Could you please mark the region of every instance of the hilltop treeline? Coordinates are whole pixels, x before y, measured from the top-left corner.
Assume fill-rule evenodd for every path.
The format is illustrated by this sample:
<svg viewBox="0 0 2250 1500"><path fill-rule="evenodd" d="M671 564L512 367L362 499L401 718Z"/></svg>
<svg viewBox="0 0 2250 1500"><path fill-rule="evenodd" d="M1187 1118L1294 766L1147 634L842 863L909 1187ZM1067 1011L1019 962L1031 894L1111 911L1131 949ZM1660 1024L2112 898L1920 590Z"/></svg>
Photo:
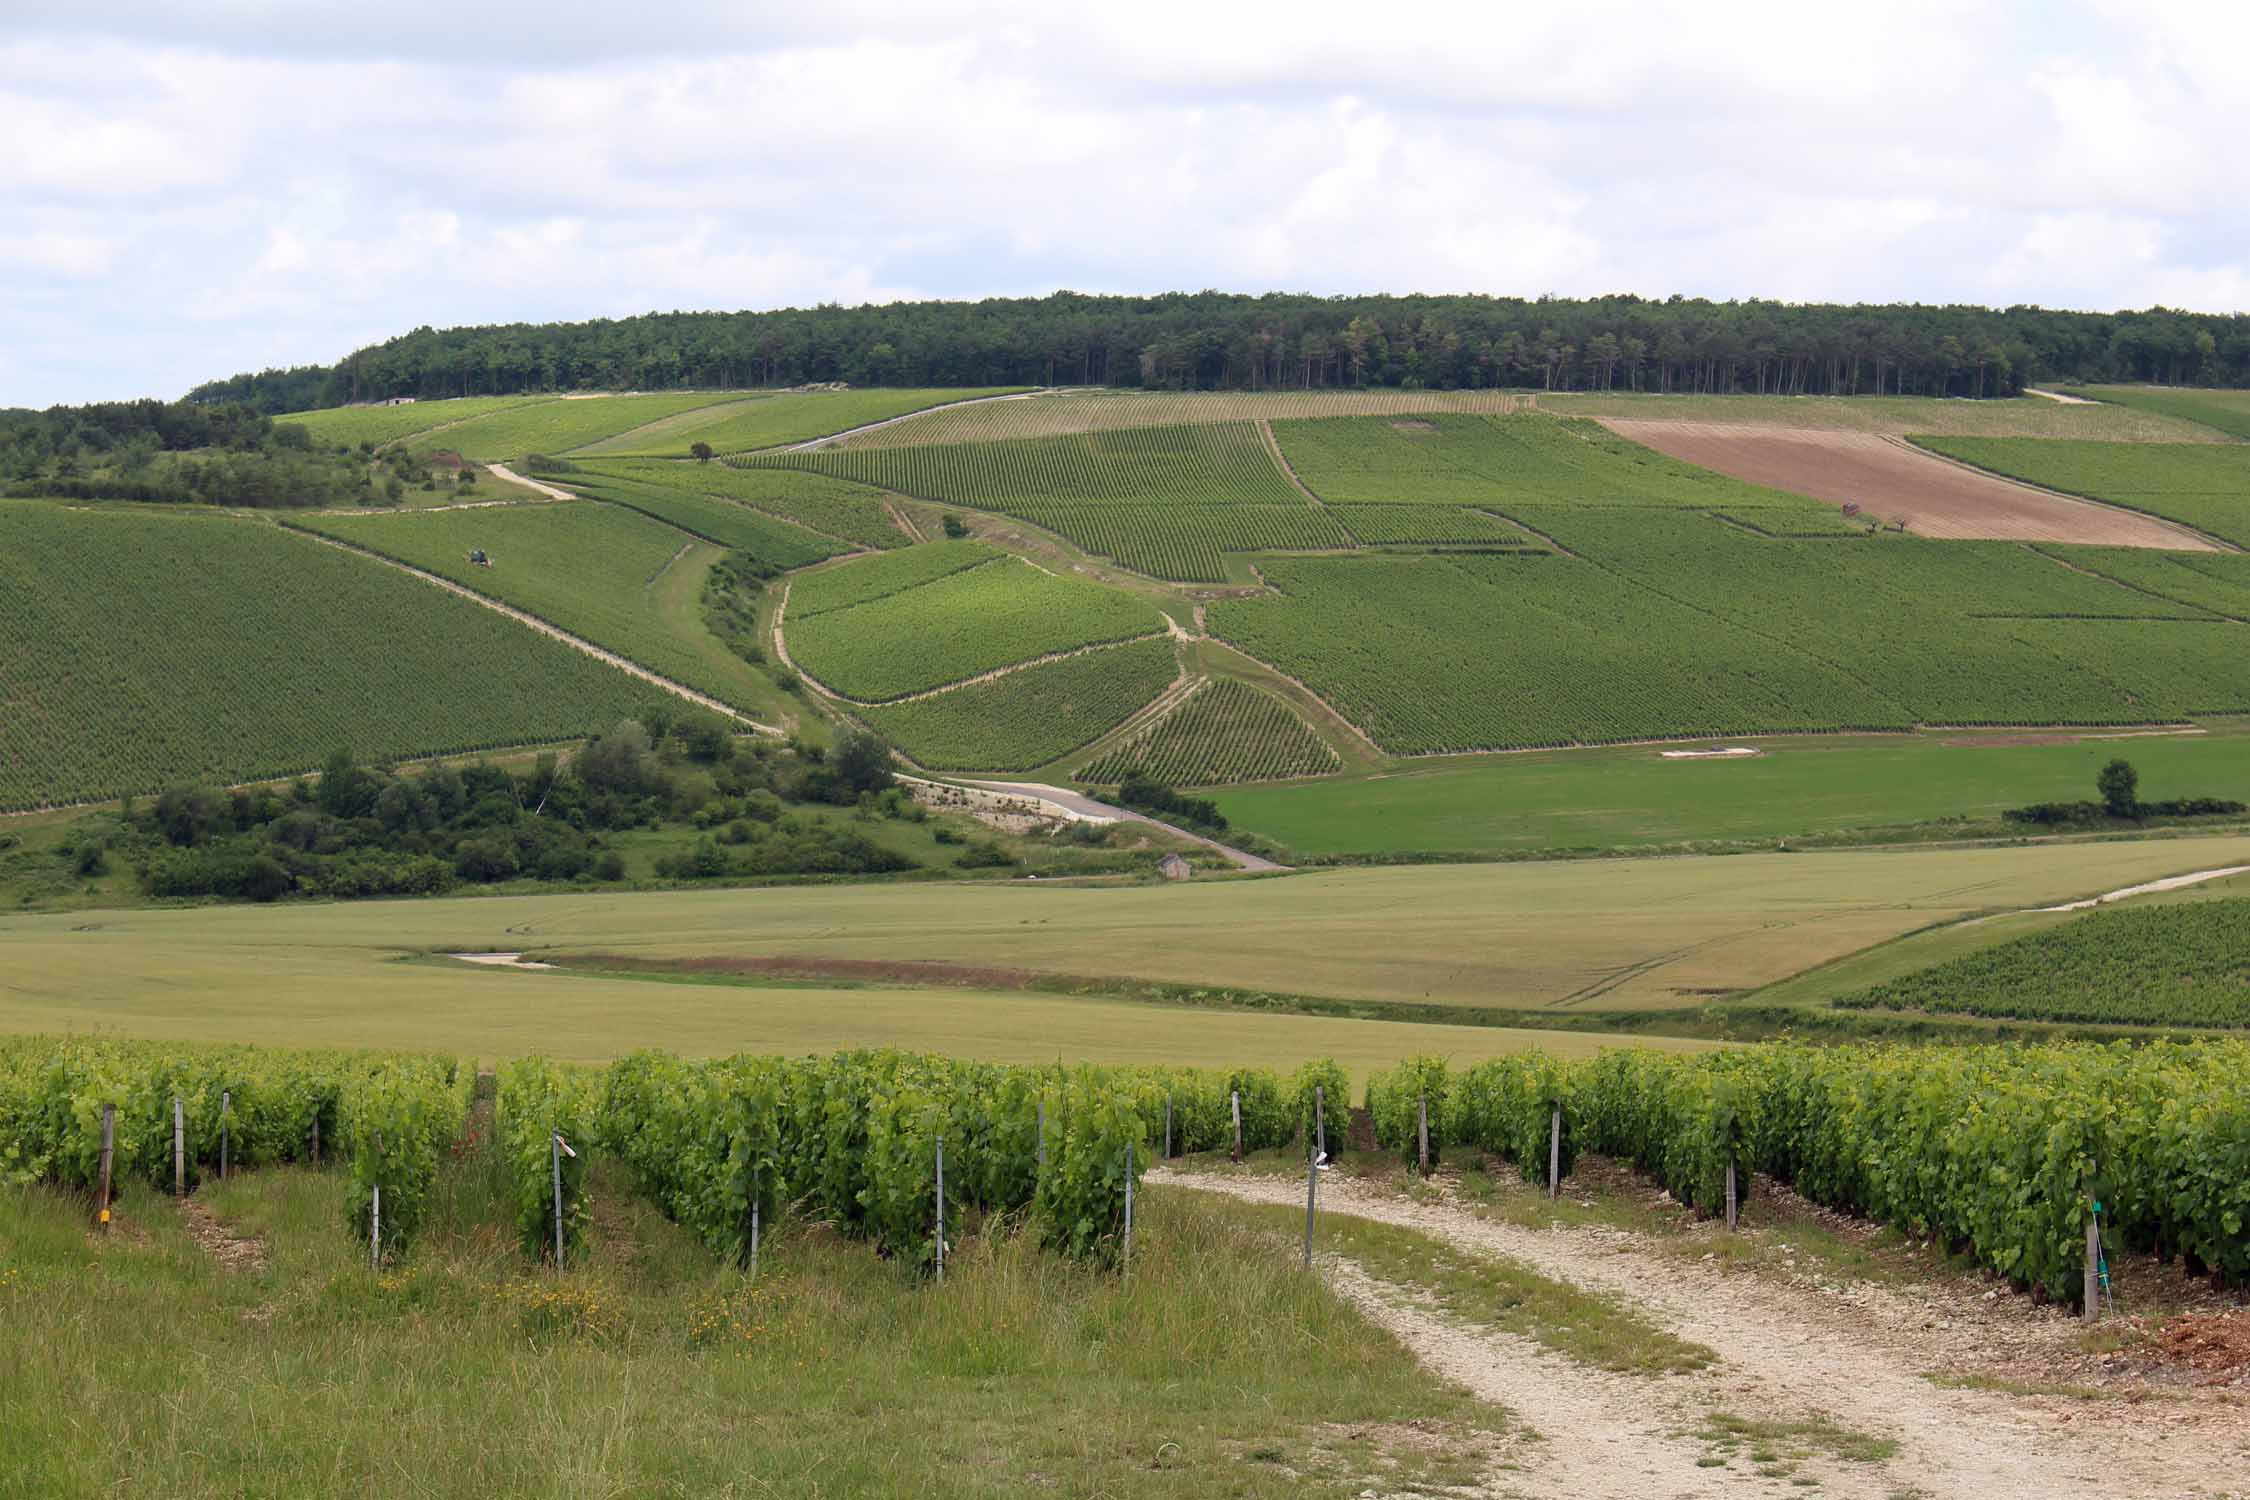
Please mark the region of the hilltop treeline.
<svg viewBox="0 0 2250 1500"><path fill-rule="evenodd" d="M1359 386L1962 396L2014 395L2026 381L2076 379L2250 385L2250 318L2165 311L2082 313L2019 307L1794 304L1612 296L1591 299L1190 294L1103 298L1065 292L1039 299L907 303L730 313L656 313L619 320L434 330L427 327L351 354L335 367L274 370L212 382L190 394L198 402L241 401L271 412L403 396L438 397L566 389L744 387L842 381L858 385L953 386L1087 384L1165 388L1286 389Z"/></svg>
<svg viewBox="0 0 2250 1500"><path fill-rule="evenodd" d="M0 494L169 503L214 503L257 507L395 503L408 482L431 483L430 472L400 451L377 458L362 451L317 448L303 426L280 422L248 403L141 400L0 412Z"/></svg>

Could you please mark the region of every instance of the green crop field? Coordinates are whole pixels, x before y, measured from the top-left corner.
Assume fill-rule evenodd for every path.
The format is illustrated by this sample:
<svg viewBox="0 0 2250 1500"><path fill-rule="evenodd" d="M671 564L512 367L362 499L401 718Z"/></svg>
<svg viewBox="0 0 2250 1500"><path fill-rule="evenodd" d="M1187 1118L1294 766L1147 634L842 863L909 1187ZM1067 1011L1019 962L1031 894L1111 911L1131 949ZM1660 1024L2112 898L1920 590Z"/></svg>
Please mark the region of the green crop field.
<svg viewBox="0 0 2250 1500"><path fill-rule="evenodd" d="M1226 577L1217 555L1225 551L1351 547L1350 534L1296 491L1278 467L1254 424L1236 422L1196 427L1151 427L1009 442L825 450L763 455L758 464L799 468L865 483L933 502L1002 512L1055 531L1088 550L1158 577L1187 582L1217 582Z"/></svg>
<svg viewBox="0 0 2250 1500"><path fill-rule="evenodd" d="M2218 553L2168 553L2139 548L2099 548L2043 544L2039 549L2074 567L2089 570L2161 599L2237 620L2250 620L2250 554Z"/></svg>
<svg viewBox="0 0 2250 1500"><path fill-rule="evenodd" d="M1988 824L2011 806L2091 798L2098 769L2113 756L2127 756L2142 773L2141 795L2151 800L2205 796L2250 801L2250 733L2224 725L2220 732L2126 738L2055 736L2047 743L2011 743L2019 736L1936 732L1878 736L1800 736L1715 742L1759 749L1754 759L1667 759L1656 746L1629 746L1443 760L1321 782L1221 790L1215 798L1230 821L1309 857L1377 857L1404 853L1467 857L1724 841L1794 839L1965 818Z"/></svg>
<svg viewBox="0 0 2250 1500"><path fill-rule="evenodd" d="M1507 507L1571 502L1707 508L1816 506L1816 501L1744 483L1679 462L1615 435L1592 421L1527 413L1501 416L1437 415L1415 418L1359 418L1274 424L1275 437L1297 477L1325 502L1359 504L1401 503Z"/></svg>
<svg viewBox="0 0 2250 1500"><path fill-rule="evenodd" d="M628 508L704 539L747 552L779 569L793 569L850 551L849 545L731 500L712 497L689 490L625 479L567 476L570 487L594 499Z"/></svg>
<svg viewBox="0 0 2250 1500"><path fill-rule="evenodd" d="M382 555L420 567L529 612L644 666L747 712L771 699L767 682L706 629L699 616L702 581L722 550L626 507L589 501L359 516L324 513L303 517L302 524ZM471 565L467 555L480 547L492 558L491 567Z"/></svg>
<svg viewBox="0 0 2250 1500"><path fill-rule="evenodd" d="M647 459L578 461L580 476L570 481L620 479L731 499L838 539L876 550L906 545L910 541L887 512L881 492L870 487L803 472Z"/></svg>
<svg viewBox="0 0 2250 1500"><path fill-rule="evenodd" d="M0 810L153 791L184 781L230 782L310 770L342 746L369 758L441 753L575 737L611 725L655 696L648 686L485 609L376 563L257 521L119 511L87 512L22 501L0 503Z"/></svg>
<svg viewBox="0 0 2250 1500"><path fill-rule="evenodd" d="M1845 1008L1900 1010L2048 1021L2235 1027L2250 1025L2250 900L2237 898L2088 913L2061 925L1952 959L1884 984L1838 998L1834 1003Z"/></svg>
<svg viewBox="0 0 2250 1500"><path fill-rule="evenodd" d="M1145 730L1140 731L1076 773L1076 779L1088 783L1115 783L1137 774L1174 786L1204 786L1326 774L1341 767L1339 755L1279 697L1237 679L1213 679Z"/></svg>
<svg viewBox="0 0 2250 1500"><path fill-rule="evenodd" d="M1371 545L1394 544L1472 544L1482 546L1527 546L1534 540L1520 530L1489 513L1467 507L1425 504L1340 504L1327 507L1359 543Z"/></svg>
<svg viewBox="0 0 2250 1500"><path fill-rule="evenodd" d="M937 688L1042 656L1163 632L1164 616L1145 601L1098 584L1048 574L1014 559L1001 559L846 609L831 610L787 622L791 658L805 671L843 696L872 703Z"/></svg>
<svg viewBox="0 0 2250 1500"><path fill-rule="evenodd" d="M553 396L513 395L410 402L394 406L353 406L286 414L274 420L304 426L316 444L356 446L364 441L380 445L421 434L440 427L553 401ZM451 447L449 437L432 437L429 447Z"/></svg>
<svg viewBox="0 0 2250 1500"><path fill-rule="evenodd" d="M1068 755L1116 727L1174 681L1178 671L1175 653L1168 639L1148 639L1085 652L897 704L854 710L919 764L937 770L994 772L1030 770Z"/></svg>
<svg viewBox="0 0 2250 1500"><path fill-rule="evenodd" d="M1540 554L1516 558L1268 558L1261 567L1277 596L1216 601L1207 609L1211 633L1304 682L1389 751L1410 752L1517 747L1781 729L1903 728L1908 717L1841 669L1794 651L1774 639L1680 603L1615 572L1570 559Z"/></svg>
<svg viewBox="0 0 2250 1500"><path fill-rule="evenodd" d="M788 616L794 622L834 610L847 609L937 581L952 574L1004 559L1008 554L975 542L951 540L904 548L886 556L861 558L813 571L790 581Z"/></svg>
<svg viewBox="0 0 2250 1500"><path fill-rule="evenodd" d="M742 403L742 392L705 391L639 395L564 397L478 417L446 431L443 444L476 461L511 461L533 453L556 455L681 413Z"/></svg>
<svg viewBox="0 0 2250 1500"><path fill-rule="evenodd" d="M2160 412L2100 404L2074 405L2028 396L2003 399L1964 400L1932 397L1703 395L1608 392L1600 393L1543 393L1536 398L1537 409L1564 416L1774 426L1912 435L2072 438L2102 441L2211 442L2222 440L2212 428Z"/></svg>
<svg viewBox="0 0 2250 1500"><path fill-rule="evenodd" d="M943 405L1007 394L1022 387L985 387L782 392L739 403L666 417L573 450L580 456L685 457L699 441L723 456L807 441Z"/></svg>
<svg viewBox="0 0 2250 1500"><path fill-rule="evenodd" d="M2046 441L2026 439L1929 438L1918 440L1933 452L2037 485L2114 504L2183 523L2238 545L2250 546L2250 444L2152 444Z"/></svg>
<svg viewBox="0 0 2250 1500"><path fill-rule="evenodd" d="M2250 391L2128 386L2086 386L2073 392L2106 404L2181 422L2197 424L2239 438L2250 438Z"/></svg>
<svg viewBox="0 0 2250 1500"><path fill-rule="evenodd" d="M1980 912L2049 905L2191 870L2250 863L2250 837L2015 848L1817 853L1321 871L1274 879L1103 888L1010 881L492 897L108 912L90 929L84 913L15 916L0 925L0 1028L63 1032L102 1022L135 1035L262 1039L276 1044L445 1046L492 1055L536 1044L564 1057L605 1058L644 1045L693 1052L806 1049L879 1034L853 1027L851 992L639 983L599 976L474 971L451 963L394 961L421 952L541 949L656 959L769 956L932 962L1273 992L1486 1007L1665 1008L1772 982L1904 934ZM1134 1046L1168 1046L1168 1060L1266 1059L1315 1018L1127 1007L1072 1039L1092 1039L1126 1013L1147 1018ZM889 1042L1016 1059L1078 1055L1072 1044L1010 1019L1002 1053L944 1038L946 1029L981 1023L947 991L859 992L905 1025ZM1242 1023L1272 1037L1264 1048L1203 1043L1201 1028ZM1400 1052L1479 1047L1474 1027L1446 1046L1424 1033ZM1044 1019L1073 998L1032 994Z"/></svg>

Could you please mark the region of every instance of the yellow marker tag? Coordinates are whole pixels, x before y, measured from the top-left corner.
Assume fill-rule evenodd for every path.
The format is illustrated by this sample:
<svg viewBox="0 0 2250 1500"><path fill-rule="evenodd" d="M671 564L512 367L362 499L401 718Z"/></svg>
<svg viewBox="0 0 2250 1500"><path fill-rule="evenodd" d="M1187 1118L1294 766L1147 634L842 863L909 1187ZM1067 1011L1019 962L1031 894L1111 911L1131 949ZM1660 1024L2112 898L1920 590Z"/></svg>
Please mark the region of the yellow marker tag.
<svg viewBox="0 0 2250 1500"><path fill-rule="evenodd" d="M111 1211L107 1208L103 1208L100 1212L100 1222L106 1226L111 1220Z"/></svg>

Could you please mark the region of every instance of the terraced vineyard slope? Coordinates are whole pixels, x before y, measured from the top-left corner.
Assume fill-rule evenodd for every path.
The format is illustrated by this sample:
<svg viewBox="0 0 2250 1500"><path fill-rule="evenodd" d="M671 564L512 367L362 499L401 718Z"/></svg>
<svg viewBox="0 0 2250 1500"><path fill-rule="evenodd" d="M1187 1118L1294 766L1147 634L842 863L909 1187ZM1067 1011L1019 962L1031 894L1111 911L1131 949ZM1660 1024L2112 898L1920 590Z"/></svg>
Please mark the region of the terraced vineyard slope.
<svg viewBox="0 0 2250 1500"><path fill-rule="evenodd" d="M381 445L455 424L558 399L551 396L514 395L406 402L395 405L350 406L287 414L274 420L304 427L316 445L357 445L365 441Z"/></svg>
<svg viewBox="0 0 2250 1500"><path fill-rule="evenodd" d="M1056 532L1084 548L1152 576L1180 582L1222 582L1227 576L1221 553L1351 547L1353 539L1333 517L1307 500L1280 470L1255 425L1239 422L1197 427L1142 428L1045 439L908 448L834 449L764 455L753 462L826 474L936 502L1001 512Z"/></svg>
<svg viewBox="0 0 2250 1500"><path fill-rule="evenodd" d="M742 504L689 489L620 478L568 475L569 487L588 497L635 510L690 534L724 546L749 552L760 560L780 569L801 567L852 550L850 544Z"/></svg>
<svg viewBox="0 0 2250 1500"><path fill-rule="evenodd" d="M1838 1006L2061 1022L2236 1027L2250 1025L2250 899L2236 898L2087 913L2059 926L1970 954L1835 1001Z"/></svg>
<svg viewBox="0 0 2250 1500"><path fill-rule="evenodd" d="M792 661L838 694L867 703L926 691L1048 655L1162 633L1165 619L1152 605L1102 585L1050 575L1013 558L998 559L847 607L788 619L786 631Z"/></svg>
<svg viewBox="0 0 2250 1500"><path fill-rule="evenodd" d="M341 746L374 760L573 738L608 727L656 697L647 685L490 611L374 562L258 521L127 512L89 513L31 501L0 504L0 811L158 790L180 782L230 782L308 771Z"/></svg>
<svg viewBox="0 0 2250 1500"><path fill-rule="evenodd" d="M1007 772L1031 770L1067 756L1117 727L1175 681L1179 673L1174 648L1167 639L1151 638L1098 649L1031 666L990 679L885 706L856 708L852 711L924 767L952 771Z"/></svg>
<svg viewBox="0 0 2250 1500"><path fill-rule="evenodd" d="M1340 756L1280 698L1237 679L1216 679L1199 688L1154 723L1077 771L1075 779L1087 783L1116 783L1138 774L1173 786L1203 786L1321 775L1340 768Z"/></svg>
<svg viewBox="0 0 2250 1500"><path fill-rule="evenodd" d="M929 413L841 440L841 448L880 448L1017 440L1135 429L1248 421L1453 412L1509 412L1523 407L1526 398L1503 392L1366 389L1282 392L1177 392L1094 390L1047 391L1019 400L985 403Z"/></svg>
<svg viewBox="0 0 2250 1500"><path fill-rule="evenodd" d="M770 684L702 626L699 603L704 577L724 550L627 507L585 501L358 516L324 513L305 516L301 525L436 574L506 602L747 713L769 700ZM480 548L491 558L490 567L469 563L469 553Z"/></svg>
<svg viewBox="0 0 2250 1500"><path fill-rule="evenodd" d="M699 442L723 456L810 440L940 406L1007 394L1021 387L985 387L788 391L665 417L572 450L580 456L686 457Z"/></svg>
<svg viewBox="0 0 2250 1500"><path fill-rule="evenodd" d="M450 428L444 435L445 445L476 461L510 461L532 453L558 454L685 413L738 406L745 400L743 392L704 391L640 395L565 397L492 413Z"/></svg>
<svg viewBox="0 0 2250 1500"><path fill-rule="evenodd" d="M2150 386L2090 386L2074 392L2110 407L2148 414L2186 424L2196 424L2236 438L2250 438L2250 392Z"/></svg>
<svg viewBox="0 0 2250 1500"><path fill-rule="evenodd" d="M820 475L783 470L743 468L721 463L685 463L674 460L614 459L578 462L579 475L568 477L573 488L619 479L731 500L835 539L858 546L879 549L902 546L911 540L898 526L878 489Z"/></svg>

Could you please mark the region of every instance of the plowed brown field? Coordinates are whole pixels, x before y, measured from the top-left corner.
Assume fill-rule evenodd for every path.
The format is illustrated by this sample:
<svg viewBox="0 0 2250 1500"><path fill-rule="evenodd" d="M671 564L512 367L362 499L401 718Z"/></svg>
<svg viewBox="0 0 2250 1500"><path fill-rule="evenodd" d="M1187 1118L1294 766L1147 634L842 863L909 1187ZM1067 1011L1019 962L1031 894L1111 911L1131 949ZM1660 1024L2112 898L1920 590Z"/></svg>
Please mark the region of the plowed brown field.
<svg viewBox="0 0 2250 1500"><path fill-rule="evenodd" d="M1912 533L1929 537L2061 542L2190 551L2220 551L2219 545L2187 529L2145 515L2033 488L1939 458L1894 437L1868 433L1608 418L1604 423L1622 436L1680 460L1756 484L1808 495L1840 506L1851 503L1884 522L1904 522Z"/></svg>

